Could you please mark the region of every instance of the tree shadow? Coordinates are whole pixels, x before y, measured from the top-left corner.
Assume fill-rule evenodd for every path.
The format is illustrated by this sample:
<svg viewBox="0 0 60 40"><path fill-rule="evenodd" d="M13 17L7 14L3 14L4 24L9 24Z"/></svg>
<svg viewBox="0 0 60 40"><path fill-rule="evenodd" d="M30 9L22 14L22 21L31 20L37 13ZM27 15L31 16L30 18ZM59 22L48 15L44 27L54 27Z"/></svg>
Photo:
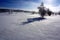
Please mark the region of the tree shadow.
<svg viewBox="0 0 60 40"><path fill-rule="evenodd" d="M23 25L30 23L37 21L45 20L47 18L38 17L36 18L28 18L26 22L22 22L22 26Z"/></svg>

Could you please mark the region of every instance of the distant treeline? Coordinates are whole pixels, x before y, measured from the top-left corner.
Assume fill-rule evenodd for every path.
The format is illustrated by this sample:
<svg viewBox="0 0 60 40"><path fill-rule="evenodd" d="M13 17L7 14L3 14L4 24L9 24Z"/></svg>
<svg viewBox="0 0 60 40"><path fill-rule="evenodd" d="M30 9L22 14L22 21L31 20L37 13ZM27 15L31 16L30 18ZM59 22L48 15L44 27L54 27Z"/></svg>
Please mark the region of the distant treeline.
<svg viewBox="0 0 60 40"><path fill-rule="evenodd" d="M0 9L0 12L28 12L31 13L36 11L30 11L20 10L8 9Z"/></svg>
<svg viewBox="0 0 60 40"><path fill-rule="evenodd" d="M9 12L9 9L0 9L0 12Z"/></svg>

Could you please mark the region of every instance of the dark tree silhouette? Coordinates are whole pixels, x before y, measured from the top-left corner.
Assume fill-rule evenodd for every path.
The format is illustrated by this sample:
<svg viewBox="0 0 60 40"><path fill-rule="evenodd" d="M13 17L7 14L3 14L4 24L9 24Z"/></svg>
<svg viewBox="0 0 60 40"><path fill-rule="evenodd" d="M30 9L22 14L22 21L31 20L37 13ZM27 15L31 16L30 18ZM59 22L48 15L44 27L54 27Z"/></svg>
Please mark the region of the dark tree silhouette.
<svg viewBox="0 0 60 40"><path fill-rule="evenodd" d="M48 8L47 13L50 17L52 13Z"/></svg>
<svg viewBox="0 0 60 40"><path fill-rule="evenodd" d="M46 12L43 1L40 6L39 8L38 6L39 12L39 13L43 19Z"/></svg>

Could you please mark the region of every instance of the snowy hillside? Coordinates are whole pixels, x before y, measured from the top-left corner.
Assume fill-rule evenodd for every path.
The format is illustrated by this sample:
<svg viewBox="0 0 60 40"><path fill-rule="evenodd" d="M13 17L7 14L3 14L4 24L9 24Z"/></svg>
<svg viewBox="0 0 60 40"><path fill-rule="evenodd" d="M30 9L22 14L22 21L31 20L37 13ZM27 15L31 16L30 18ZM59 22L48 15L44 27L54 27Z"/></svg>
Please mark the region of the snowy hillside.
<svg viewBox="0 0 60 40"><path fill-rule="evenodd" d="M53 16L45 16L45 18L40 18L38 14L25 13L21 12L19 13L20 12L15 12L12 14L8 14L8 12L6 13L0 13L0 40L60 40L60 16L59 15Z"/></svg>

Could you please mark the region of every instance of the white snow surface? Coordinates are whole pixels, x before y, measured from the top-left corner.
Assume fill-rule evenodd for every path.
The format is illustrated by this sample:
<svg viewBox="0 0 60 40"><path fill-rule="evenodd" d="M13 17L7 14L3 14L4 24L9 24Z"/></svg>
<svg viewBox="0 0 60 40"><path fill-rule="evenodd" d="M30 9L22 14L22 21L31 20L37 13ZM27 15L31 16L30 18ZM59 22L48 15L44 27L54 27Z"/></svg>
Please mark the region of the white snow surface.
<svg viewBox="0 0 60 40"><path fill-rule="evenodd" d="M27 18L28 19L31 18L35 18L40 16L37 14L32 15L31 13L17 12L13 12L13 14L8 14L8 12L6 13L0 13L0 40L60 40L60 16L59 15L53 16L45 16L46 19L38 21L39 20L29 23L23 24L23 22L28 22Z"/></svg>

